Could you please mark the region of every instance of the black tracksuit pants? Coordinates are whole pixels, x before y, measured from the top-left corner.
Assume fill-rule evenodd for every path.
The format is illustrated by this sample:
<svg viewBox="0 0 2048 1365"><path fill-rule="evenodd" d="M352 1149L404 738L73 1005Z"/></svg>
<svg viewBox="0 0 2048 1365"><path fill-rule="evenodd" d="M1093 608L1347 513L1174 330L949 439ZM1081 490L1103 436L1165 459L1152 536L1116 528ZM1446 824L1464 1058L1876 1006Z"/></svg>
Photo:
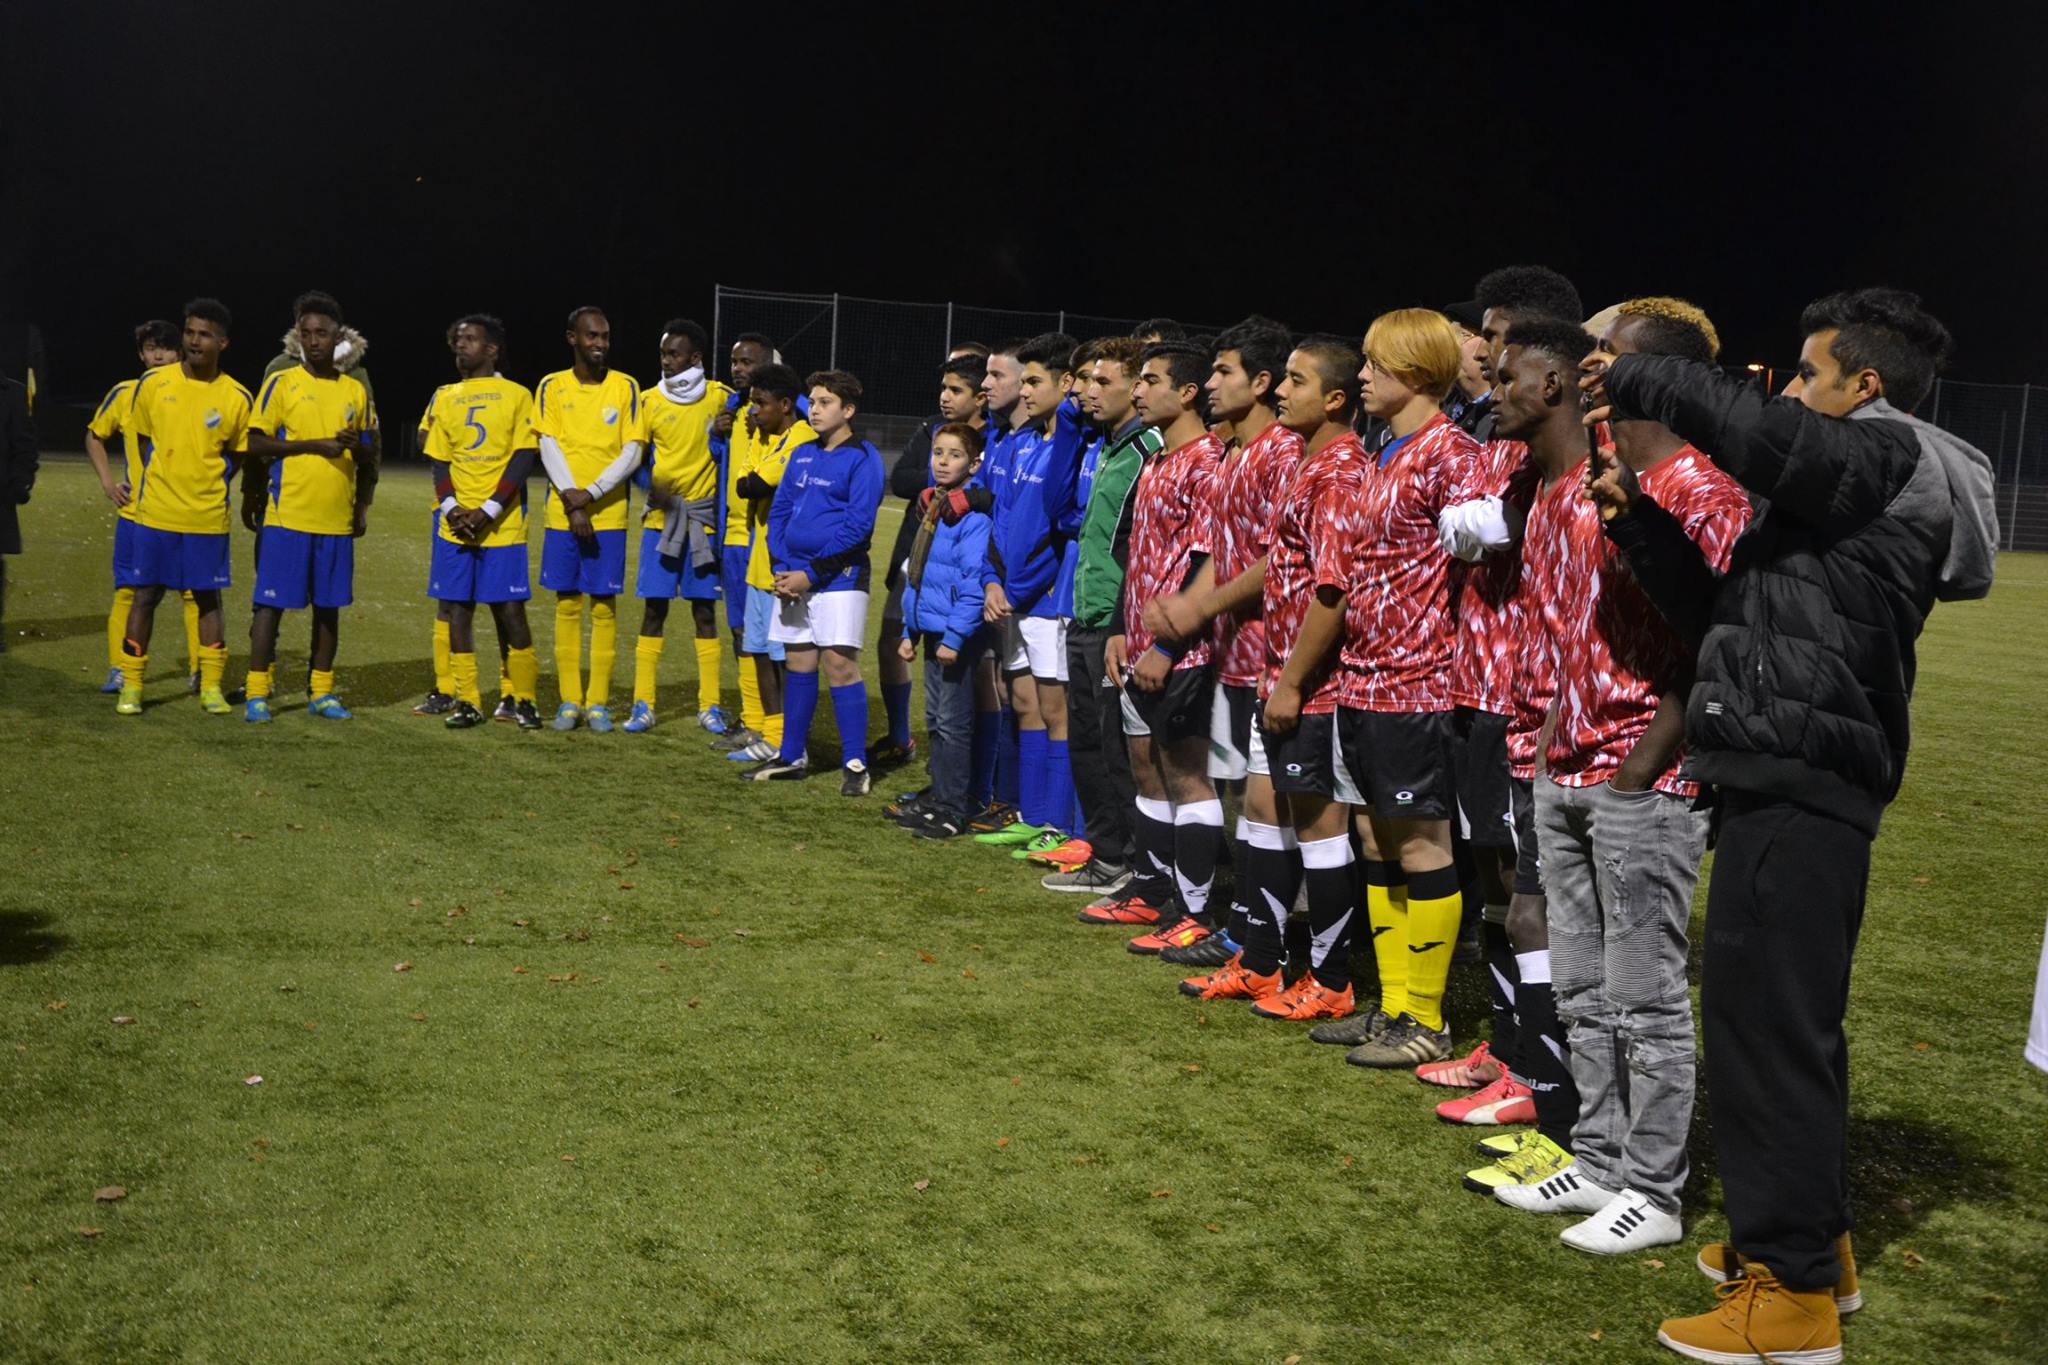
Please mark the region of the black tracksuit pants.
<svg viewBox="0 0 2048 1365"><path fill-rule="evenodd" d="M1135 790L1121 718L1120 692L1105 679L1104 654L1108 631L1070 625L1067 634L1069 681L1067 687L1069 765L1086 824L1085 836L1097 861L1127 867L1134 865L1133 834Z"/></svg>

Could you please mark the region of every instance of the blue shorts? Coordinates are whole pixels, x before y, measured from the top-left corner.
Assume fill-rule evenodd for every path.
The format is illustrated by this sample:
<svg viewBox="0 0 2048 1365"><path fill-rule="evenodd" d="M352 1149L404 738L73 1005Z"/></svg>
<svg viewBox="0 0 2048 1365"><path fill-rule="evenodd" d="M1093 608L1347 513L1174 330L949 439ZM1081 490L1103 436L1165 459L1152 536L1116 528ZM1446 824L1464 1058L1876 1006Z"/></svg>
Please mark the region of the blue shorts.
<svg viewBox="0 0 2048 1365"><path fill-rule="evenodd" d="M351 535L309 533L266 525L259 534L259 555L252 606L292 610L308 607L335 608L351 605L355 540Z"/></svg>
<svg viewBox="0 0 2048 1365"><path fill-rule="evenodd" d="M747 595L746 572L751 546L743 545L723 545L721 563L723 596L727 606L728 625L731 630L744 632L747 614Z"/></svg>
<svg viewBox="0 0 2048 1365"><path fill-rule="evenodd" d="M694 566L688 556L687 544L682 558L669 558L657 553L662 531L643 527L636 580L635 594L640 598L682 598L692 600L716 600L720 594L720 565L715 562L700 569Z"/></svg>
<svg viewBox="0 0 2048 1365"><path fill-rule="evenodd" d="M570 531L550 528L544 532L540 581L541 588L560 593L583 593L600 596L615 595L623 590L626 538L625 529L596 531L593 540L581 540Z"/></svg>
<svg viewBox="0 0 2048 1365"><path fill-rule="evenodd" d="M769 591L749 586L745 589L746 599L742 652L755 655L765 655L777 662L785 659L784 645L769 638L770 625L777 615L778 599Z"/></svg>
<svg viewBox="0 0 2048 1365"><path fill-rule="evenodd" d="M116 521L112 555L112 567L114 583L117 589L141 585L142 580L136 576L136 556L135 539L140 524L127 517L118 517Z"/></svg>
<svg viewBox="0 0 2048 1365"><path fill-rule="evenodd" d="M524 541L493 547L461 545L437 536L433 543L428 596L444 602L499 603L530 599L528 547Z"/></svg>
<svg viewBox="0 0 2048 1365"><path fill-rule="evenodd" d="M130 586L154 586L185 591L214 591L230 586L230 562L229 535L175 532L150 527L130 522Z"/></svg>

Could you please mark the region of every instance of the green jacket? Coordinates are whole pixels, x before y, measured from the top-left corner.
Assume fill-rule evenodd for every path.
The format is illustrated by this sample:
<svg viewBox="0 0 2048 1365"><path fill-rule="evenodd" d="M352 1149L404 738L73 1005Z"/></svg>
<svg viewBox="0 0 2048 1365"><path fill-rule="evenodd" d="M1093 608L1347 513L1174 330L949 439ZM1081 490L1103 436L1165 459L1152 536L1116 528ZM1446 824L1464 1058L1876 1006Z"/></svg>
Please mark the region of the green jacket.
<svg viewBox="0 0 2048 1365"><path fill-rule="evenodd" d="M1079 538L1074 583L1075 623L1083 629L1105 629L1121 634L1123 589L1134 504L1135 485L1147 459L1161 450L1164 441L1159 431L1133 417L1104 444L1096 458Z"/></svg>

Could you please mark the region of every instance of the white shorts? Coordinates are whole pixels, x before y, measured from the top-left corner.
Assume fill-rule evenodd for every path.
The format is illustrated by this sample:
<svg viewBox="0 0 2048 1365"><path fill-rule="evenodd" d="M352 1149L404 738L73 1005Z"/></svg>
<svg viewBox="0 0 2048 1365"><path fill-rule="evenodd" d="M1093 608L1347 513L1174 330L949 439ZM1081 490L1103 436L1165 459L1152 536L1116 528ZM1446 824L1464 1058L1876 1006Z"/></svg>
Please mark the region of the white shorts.
<svg viewBox="0 0 2048 1365"><path fill-rule="evenodd" d="M1012 642L1005 661L1005 672L1028 671L1035 677L1065 683L1069 680L1066 641L1068 622L1067 618L1011 617L1012 632L1006 632Z"/></svg>
<svg viewBox="0 0 2048 1365"><path fill-rule="evenodd" d="M863 591L807 592L794 599L776 599L776 612L769 625L769 640L775 643L858 649L864 642L865 625L870 595Z"/></svg>

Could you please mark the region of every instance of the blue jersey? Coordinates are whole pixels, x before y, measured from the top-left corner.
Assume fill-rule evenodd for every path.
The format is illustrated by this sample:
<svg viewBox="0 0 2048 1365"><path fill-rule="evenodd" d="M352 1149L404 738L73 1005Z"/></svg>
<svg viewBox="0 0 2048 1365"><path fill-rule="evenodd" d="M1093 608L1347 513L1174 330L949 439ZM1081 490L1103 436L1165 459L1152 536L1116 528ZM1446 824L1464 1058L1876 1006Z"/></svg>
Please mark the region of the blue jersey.
<svg viewBox="0 0 2048 1365"><path fill-rule="evenodd" d="M803 571L810 574L816 591L867 590L869 577L868 552L884 487L884 474L880 454L866 441L850 440L832 449L812 441L791 452L767 520L767 546L771 566L776 572Z"/></svg>
<svg viewBox="0 0 2048 1365"><path fill-rule="evenodd" d="M1078 408L1066 399L1043 431L1031 426L1019 430L1008 446L1004 483L995 492L994 523L984 584L999 582L1015 614L1043 617L1055 615L1055 592L1065 542L1057 528L1072 509L1084 429Z"/></svg>

